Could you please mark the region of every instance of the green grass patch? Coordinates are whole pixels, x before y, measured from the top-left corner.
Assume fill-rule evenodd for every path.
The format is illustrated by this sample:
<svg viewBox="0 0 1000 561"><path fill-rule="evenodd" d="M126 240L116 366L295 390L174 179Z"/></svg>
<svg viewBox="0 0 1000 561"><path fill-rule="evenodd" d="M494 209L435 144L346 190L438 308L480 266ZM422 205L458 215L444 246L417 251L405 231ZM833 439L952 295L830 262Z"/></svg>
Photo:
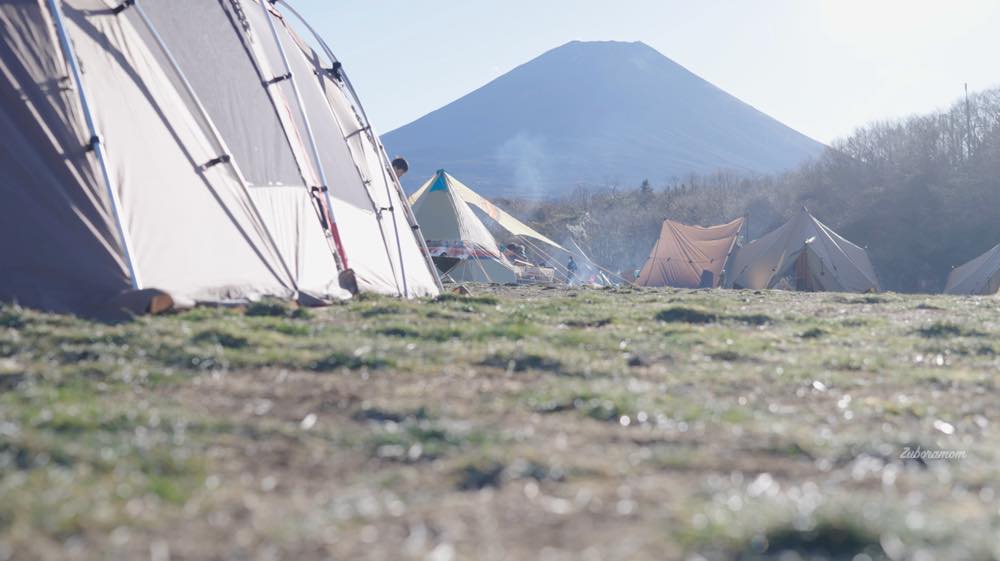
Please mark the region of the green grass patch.
<svg viewBox="0 0 1000 561"><path fill-rule="evenodd" d="M920 328L916 332L921 336L927 338L967 337L982 337L986 335L978 330L968 328L951 322L935 322L931 324Z"/></svg>

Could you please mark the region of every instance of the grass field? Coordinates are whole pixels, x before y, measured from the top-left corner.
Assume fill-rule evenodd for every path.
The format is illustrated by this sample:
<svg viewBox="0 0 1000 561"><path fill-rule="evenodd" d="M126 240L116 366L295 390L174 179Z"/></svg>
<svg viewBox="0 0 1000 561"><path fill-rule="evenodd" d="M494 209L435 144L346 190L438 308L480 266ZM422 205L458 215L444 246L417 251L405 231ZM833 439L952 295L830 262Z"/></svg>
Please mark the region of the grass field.
<svg viewBox="0 0 1000 561"><path fill-rule="evenodd" d="M0 306L0 561L41 559L428 560L709 560L808 559L950 561L1000 559L1000 299L731 291L483 289L470 296L411 302L369 297L323 309L298 311L273 302L238 309L201 309L114 326Z"/></svg>

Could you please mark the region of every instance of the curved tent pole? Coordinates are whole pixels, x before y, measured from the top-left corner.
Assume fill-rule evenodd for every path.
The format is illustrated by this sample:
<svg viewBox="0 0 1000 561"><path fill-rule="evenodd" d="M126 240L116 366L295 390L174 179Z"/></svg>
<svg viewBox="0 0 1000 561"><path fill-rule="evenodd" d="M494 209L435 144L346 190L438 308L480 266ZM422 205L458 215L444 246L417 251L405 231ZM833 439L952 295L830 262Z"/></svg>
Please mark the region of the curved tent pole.
<svg viewBox="0 0 1000 561"><path fill-rule="evenodd" d="M331 198L329 192L329 184L321 161L314 131L308 117L298 83L291 70L291 65L277 29L267 5L270 0L259 0L264 16L267 21L281 58L286 73L292 86L300 116L304 124L311 154L320 180L324 184L320 187L324 195L335 244L345 270L349 268L348 259L344 251L337 226Z"/></svg>
<svg viewBox="0 0 1000 561"><path fill-rule="evenodd" d="M406 218L417 240L418 245L422 252L426 263L438 289L443 291L443 284L432 259L422 232L406 196L397 177L393 174L388 176L387 189L388 191L390 182L395 189ZM383 165L383 175L386 176L386 172L391 166L384 148L374 131L366 112L346 72L341 69L341 74L363 120L363 128L376 148ZM336 63L337 59L324 39L308 22L287 0L268 0L275 4L280 3L305 26L324 52L331 63ZM399 232L397 227L397 244L400 245ZM402 263L401 244L400 247L400 262Z"/></svg>
<svg viewBox="0 0 1000 561"><path fill-rule="evenodd" d="M247 187L248 183L234 160L228 147L223 138L181 67L152 22L148 17L139 0L133 4L143 23L163 53L171 67L179 79L186 92L191 99L222 153L212 163L224 163L230 166L237 177L242 191L254 216L260 223L282 266L289 278L295 291L299 292L295 275L291 271L272 234L265 222Z"/></svg>
<svg viewBox="0 0 1000 561"><path fill-rule="evenodd" d="M115 221L117 231L129 272L132 288L137 290L142 288L142 283L132 255L131 241L123 224L120 210L121 204L117 193L114 188L111 178L110 166L103 142L97 130L90 104L84 88L76 56L65 25L63 13L58 0L47 0L50 11L57 29L61 50L72 75L73 80L76 86L82 112L91 137L89 148L94 151L100 170Z"/></svg>
<svg viewBox="0 0 1000 561"><path fill-rule="evenodd" d="M288 122L281 116L285 114L280 107L285 107L290 114L290 103L286 102L283 95L269 88L264 87L273 108L278 115L281 127L292 150L294 160L302 178L303 186L307 193L335 261L338 272L347 270L346 261L336 225L332 220L324 199L315 194L320 190L312 184L319 181L308 170L307 157L299 155L295 146L300 146L303 151L307 150L301 141L300 131L294 123ZM251 60L265 86L269 85L264 76L271 71L266 54L257 50L259 46L255 30L243 12L239 0L231 0L244 31L251 38L244 45Z"/></svg>

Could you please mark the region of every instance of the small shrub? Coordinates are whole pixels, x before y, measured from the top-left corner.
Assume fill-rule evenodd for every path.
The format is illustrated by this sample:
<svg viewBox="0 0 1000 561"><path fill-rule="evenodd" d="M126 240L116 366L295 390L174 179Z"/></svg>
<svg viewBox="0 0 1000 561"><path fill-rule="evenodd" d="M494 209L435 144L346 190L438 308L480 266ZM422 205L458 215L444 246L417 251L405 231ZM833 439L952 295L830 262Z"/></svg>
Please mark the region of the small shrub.
<svg viewBox="0 0 1000 561"><path fill-rule="evenodd" d="M789 552L797 554L795 558L821 559L856 559L864 553L869 559L880 561L888 560L880 545L878 536L852 523L822 522L813 529L802 530L791 527L778 528L768 532L765 540L757 540L749 547L746 556L740 558L749 560L766 559L784 559Z"/></svg>
<svg viewBox="0 0 1000 561"><path fill-rule="evenodd" d="M433 302L440 303L458 302L465 304L497 305L499 301L496 297L487 295L473 296L468 296L452 293L443 293L434 298Z"/></svg>
<svg viewBox="0 0 1000 561"><path fill-rule="evenodd" d="M265 298L247 305L245 315L252 317L275 317L305 319L310 317L309 312L305 309L292 302L273 298Z"/></svg>
<svg viewBox="0 0 1000 561"><path fill-rule="evenodd" d="M803 339L818 339L825 336L829 333L821 328L815 327L807 330L798 336Z"/></svg>
<svg viewBox="0 0 1000 561"><path fill-rule="evenodd" d="M952 337L979 337L984 335L980 332L956 324L944 322L936 322L916 330L920 335L927 338Z"/></svg>
<svg viewBox="0 0 1000 561"><path fill-rule="evenodd" d="M463 491L475 491L487 488L497 488L501 486L505 469L504 465L498 462L494 462L483 465L475 464L467 465L458 470L458 479L457 488Z"/></svg>
<svg viewBox="0 0 1000 561"><path fill-rule="evenodd" d="M367 355L360 355L341 351L337 351L319 360L312 364L312 370L318 372L329 372L343 368L351 370L369 369L370 370L379 370L393 366L392 362L383 358Z"/></svg>
<svg viewBox="0 0 1000 561"><path fill-rule="evenodd" d="M4 328L19 329L25 326L26 322L19 308L15 307L0 305L0 327Z"/></svg>
<svg viewBox="0 0 1000 561"><path fill-rule="evenodd" d="M505 369L513 372L524 372L530 370L538 370L556 372L560 371L563 366L559 360L532 353L517 354L497 353L480 362L482 365L487 366Z"/></svg>
<svg viewBox="0 0 1000 561"><path fill-rule="evenodd" d="M223 329L208 329L197 334L192 338L192 342L202 344L217 344L225 348L238 349L247 347L250 343L247 338Z"/></svg>
<svg viewBox="0 0 1000 561"><path fill-rule="evenodd" d="M720 319L718 314L703 309L690 307L677 306L665 309L656 314L655 319L658 321L668 323L680 323L703 324L715 323Z"/></svg>

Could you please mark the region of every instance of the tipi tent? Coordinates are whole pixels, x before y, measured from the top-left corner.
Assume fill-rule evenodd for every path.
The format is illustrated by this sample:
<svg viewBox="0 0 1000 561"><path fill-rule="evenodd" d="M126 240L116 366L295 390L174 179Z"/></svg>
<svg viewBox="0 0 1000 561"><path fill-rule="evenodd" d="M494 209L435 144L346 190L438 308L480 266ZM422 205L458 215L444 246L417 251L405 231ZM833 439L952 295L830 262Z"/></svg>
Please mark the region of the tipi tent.
<svg viewBox="0 0 1000 561"><path fill-rule="evenodd" d="M741 218L726 224L706 228L686 225L670 220L664 220L660 235L636 282L640 286L668 286L682 288L717 288L720 284L723 270L736 243L744 222Z"/></svg>
<svg viewBox="0 0 1000 561"><path fill-rule="evenodd" d="M517 269L501 252L494 238L460 195L461 183L443 170L439 170L412 198L412 208L426 238L426 244L443 277L458 282L476 282L517 283Z"/></svg>
<svg viewBox="0 0 1000 561"><path fill-rule="evenodd" d="M569 257L573 256L581 268L575 277L575 281L584 281L596 284L611 284L600 267L595 264L571 238L569 248L564 247L498 207L446 172L440 171L409 197L412 206L431 189L438 185L438 177L443 174L451 193L466 204L476 208L514 239L522 245L526 254L534 258L536 262L545 263L545 267L536 266L530 263L521 262L515 263L515 268L520 265L519 273L523 282L530 277L544 277L548 283L557 278L565 280L569 277L566 267ZM424 220L419 220L423 226L427 224Z"/></svg>
<svg viewBox="0 0 1000 561"><path fill-rule="evenodd" d="M990 250L973 260L953 270L946 284L945 293L954 294L986 295L997 294L1000 289L1000 243Z"/></svg>
<svg viewBox="0 0 1000 561"><path fill-rule="evenodd" d="M743 247L735 255L728 270L727 287L761 289L780 287L785 280L793 289L809 291L869 292L878 290L879 284L874 268L865 250L850 242L819 221L804 208L796 216L778 229Z"/></svg>
<svg viewBox="0 0 1000 561"><path fill-rule="evenodd" d="M412 296L438 293L439 283L398 182L343 70L321 40L322 54L316 52L291 29L294 14L284 1L250 0L11 0L0 2L0 161L0 300L56 311L89 312L129 290L157 288L181 300L216 301L263 296L339 298L347 296L342 281L366 291Z"/></svg>

